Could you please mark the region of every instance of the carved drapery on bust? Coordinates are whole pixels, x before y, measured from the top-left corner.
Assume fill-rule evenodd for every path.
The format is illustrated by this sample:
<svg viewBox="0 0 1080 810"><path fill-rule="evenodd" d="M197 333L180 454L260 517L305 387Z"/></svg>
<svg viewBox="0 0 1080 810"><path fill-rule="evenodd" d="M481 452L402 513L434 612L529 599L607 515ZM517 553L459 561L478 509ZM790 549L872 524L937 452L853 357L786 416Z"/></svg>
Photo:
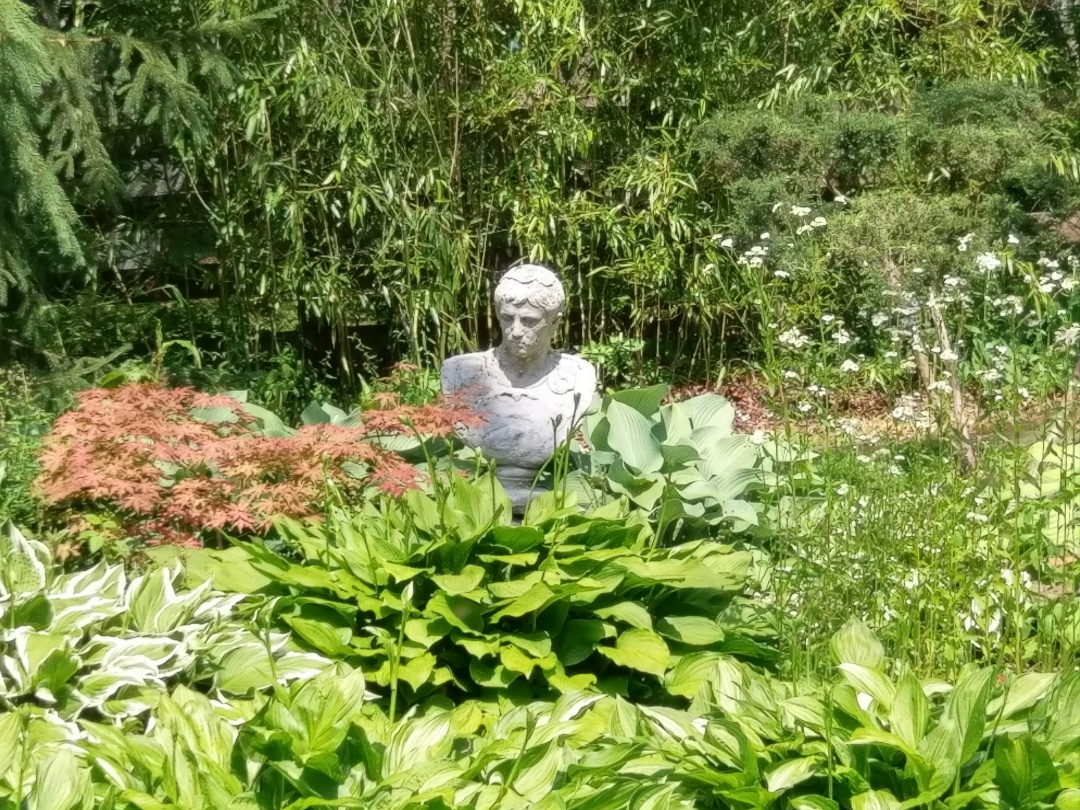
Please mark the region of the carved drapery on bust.
<svg viewBox="0 0 1080 810"><path fill-rule="evenodd" d="M529 264L510 269L495 287L495 305L503 336L502 344L492 349L448 358L440 371L443 394L458 396L484 420L479 427L461 428L459 434L465 443L480 450L497 463L497 474L518 512L524 508L534 476L589 408L597 390L596 372L588 362L575 355L552 351L551 346L566 299L561 283L552 271L542 266Z"/></svg>

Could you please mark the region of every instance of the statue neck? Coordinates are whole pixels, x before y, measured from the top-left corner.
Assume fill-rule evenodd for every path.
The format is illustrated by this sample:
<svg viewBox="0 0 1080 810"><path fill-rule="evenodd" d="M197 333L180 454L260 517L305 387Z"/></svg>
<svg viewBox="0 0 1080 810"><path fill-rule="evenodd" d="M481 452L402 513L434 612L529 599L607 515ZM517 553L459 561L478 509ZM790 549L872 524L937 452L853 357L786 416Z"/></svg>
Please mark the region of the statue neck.
<svg viewBox="0 0 1080 810"><path fill-rule="evenodd" d="M501 346L494 349L494 357L500 370L512 387L529 387L535 384L551 373L558 361L558 355L549 349L545 354L536 357L520 358L507 354Z"/></svg>

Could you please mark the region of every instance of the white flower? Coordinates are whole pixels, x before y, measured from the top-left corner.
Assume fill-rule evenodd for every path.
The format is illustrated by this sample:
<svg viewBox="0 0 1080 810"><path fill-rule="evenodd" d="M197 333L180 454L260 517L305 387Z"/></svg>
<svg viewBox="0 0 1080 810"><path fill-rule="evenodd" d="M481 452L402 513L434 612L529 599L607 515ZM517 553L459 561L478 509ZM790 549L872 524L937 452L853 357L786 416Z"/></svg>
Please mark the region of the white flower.
<svg viewBox="0 0 1080 810"><path fill-rule="evenodd" d="M873 327L879 328L889 321L889 315L885 313L877 313L872 316L871 321Z"/></svg>
<svg viewBox="0 0 1080 810"><path fill-rule="evenodd" d="M1080 324L1074 323L1069 326L1059 328L1055 334L1054 340L1056 344L1070 347L1074 345L1080 337Z"/></svg>
<svg viewBox="0 0 1080 810"><path fill-rule="evenodd" d="M1076 288L1079 282L1074 278L1068 277L1063 279L1060 286L1062 291L1068 292Z"/></svg>
<svg viewBox="0 0 1080 810"><path fill-rule="evenodd" d="M962 282L962 279L951 275L944 278L944 285L947 287L954 288L960 286Z"/></svg>
<svg viewBox="0 0 1080 810"><path fill-rule="evenodd" d="M750 438L751 442L756 445L760 445L764 443L765 439L765 435L763 430L757 428L754 432Z"/></svg>
<svg viewBox="0 0 1080 810"><path fill-rule="evenodd" d="M835 320L835 316L831 314L826 314L821 317L821 321L826 324L831 322Z"/></svg>
<svg viewBox="0 0 1080 810"><path fill-rule="evenodd" d="M762 233L761 233L759 238L764 241L769 239L771 235L769 232L764 232Z"/></svg>
<svg viewBox="0 0 1080 810"><path fill-rule="evenodd" d="M998 354L1003 356L1009 354L1009 349L1007 345L1003 344L998 344L995 348Z"/></svg>
<svg viewBox="0 0 1080 810"><path fill-rule="evenodd" d="M872 459L868 456L860 454L861 455L856 456L856 460L862 463L866 464L871 463Z"/></svg>
<svg viewBox="0 0 1080 810"><path fill-rule="evenodd" d="M884 357L887 359L895 359L899 356L897 352L892 350L885 352Z"/></svg>
<svg viewBox="0 0 1080 810"><path fill-rule="evenodd" d="M721 240L719 245L724 248L729 248L733 247L733 239L729 237Z"/></svg>
<svg viewBox="0 0 1080 810"><path fill-rule="evenodd" d="M852 341L851 334L841 327L834 332L832 337L835 342L840 345L846 345Z"/></svg>
<svg viewBox="0 0 1080 810"><path fill-rule="evenodd" d="M896 420L900 420L904 418L907 414L906 409L901 405L897 405L891 413L892 418Z"/></svg>
<svg viewBox="0 0 1080 810"><path fill-rule="evenodd" d="M1031 394L1026 387L1019 387L1017 390L1018 395L1023 399L1026 400L1031 398Z"/></svg>
<svg viewBox="0 0 1080 810"><path fill-rule="evenodd" d="M888 467L885 471L886 474L895 475L902 475L902 471L897 465L893 464Z"/></svg>
<svg viewBox="0 0 1080 810"><path fill-rule="evenodd" d="M792 216L804 217L811 213L811 209L807 207L797 205L793 205L790 212Z"/></svg>
<svg viewBox="0 0 1080 810"><path fill-rule="evenodd" d="M798 410L804 413L809 412L813 407L810 403L805 402L798 404Z"/></svg>
<svg viewBox="0 0 1080 810"><path fill-rule="evenodd" d="M921 275L925 273L925 269L921 267L915 267L910 271L915 275Z"/></svg>
<svg viewBox="0 0 1080 810"><path fill-rule="evenodd" d="M987 516L973 511L967 513L966 517L968 520L982 524L988 523L989 517Z"/></svg>
<svg viewBox="0 0 1080 810"><path fill-rule="evenodd" d="M985 252L980 254L976 258L976 264L981 271L985 273L993 272L1003 266L1001 261L993 252Z"/></svg>
<svg viewBox="0 0 1080 810"><path fill-rule="evenodd" d="M806 336L795 326L780 335L778 339L783 344L796 349L805 347L810 344L810 339Z"/></svg>
<svg viewBox="0 0 1080 810"><path fill-rule="evenodd" d="M847 495L850 489L848 483L844 483L837 487L835 491L837 495L842 497Z"/></svg>
<svg viewBox="0 0 1080 810"><path fill-rule="evenodd" d="M859 364L852 360L847 358L841 366L841 371L852 373L858 372L860 368Z"/></svg>
<svg viewBox="0 0 1080 810"><path fill-rule="evenodd" d="M785 279L790 278L790 273L782 270L774 270L774 276L778 278Z"/></svg>
<svg viewBox="0 0 1080 810"><path fill-rule="evenodd" d="M950 386L947 380L938 380L928 386L928 391L949 391Z"/></svg>
<svg viewBox="0 0 1080 810"><path fill-rule="evenodd" d="M821 228L827 226L827 221L824 217L818 216L810 222L811 226L817 228Z"/></svg>
<svg viewBox="0 0 1080 810"><path fill-rule="evenodd" d="M943 361L948 362L954 362L959 359L958 355L954 352L950 350L941 352L940 357Z"/></svg>
<svg viewBox="0 0 1080 810"><path fill-rule="evenodd" d="M796 230L796 234L800 236L805 234L813 230L812 226L808 224L804 224L799 226Z"/></svg>
<svg viewBox="0 0 1080 810"><path fill-rule="evenodd" d="M790 370L786 370L782 373L785 379L798 380L800 376L797 371Z"/></svg>
<svg viewBox="0 0 1080 810"><path fill-rule="evenodd" d="M1008 244L1015 245L1019 244L1020 242L1019 238L1010 232L1007 240Z"/></svg>
<svg viewBox="0 0 1080 810"><path fill-rule="evenodd" d="M960 252L966 252L971 241L974 237L974 233L969 233L959 239L958 250Z"/></svg>

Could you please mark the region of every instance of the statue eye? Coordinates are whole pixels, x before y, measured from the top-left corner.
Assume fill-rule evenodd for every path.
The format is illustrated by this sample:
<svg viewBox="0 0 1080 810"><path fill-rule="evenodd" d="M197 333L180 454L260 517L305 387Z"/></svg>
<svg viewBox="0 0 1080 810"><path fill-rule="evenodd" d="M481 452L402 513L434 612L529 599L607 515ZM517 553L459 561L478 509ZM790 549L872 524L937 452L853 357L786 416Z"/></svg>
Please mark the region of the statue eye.
<svg viewBox="0 0 1080 810"><path fill-rule="evenodd" d="M529 328L536 327L539 323L541 319L530 317L526 317L521 319L521 324Z"/></svg>

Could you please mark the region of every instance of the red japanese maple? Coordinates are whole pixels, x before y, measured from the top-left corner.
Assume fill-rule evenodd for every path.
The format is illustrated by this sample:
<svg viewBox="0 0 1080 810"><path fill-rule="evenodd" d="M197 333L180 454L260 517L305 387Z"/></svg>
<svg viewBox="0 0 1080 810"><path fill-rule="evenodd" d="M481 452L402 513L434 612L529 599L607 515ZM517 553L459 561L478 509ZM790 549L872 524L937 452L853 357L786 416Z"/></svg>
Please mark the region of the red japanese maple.
<svg viewBox="0 0 1080 810"><path fill-rule="evenodd" d="M117 513L129 534L151 543L199 544L213 530L242 533L267 529L276 516L307 517L319 514L328 480L352 497L372 486L396 495L418 485L417 469L373 441L375 437L396 434L447 437L456 425L476 418L457 401L412 408L384 398L381 409L365 412L362 427L350 428L326 424L304 426L287 439L264 436L240 403L230 397L206 395L188 388L164 389L149 383L111 389L94 389L80 394L77 407L57 419L42 451L40 486L48 503L65 506L98 505ZM192 409L215 409L214 420L196 418Z"/></svg>

